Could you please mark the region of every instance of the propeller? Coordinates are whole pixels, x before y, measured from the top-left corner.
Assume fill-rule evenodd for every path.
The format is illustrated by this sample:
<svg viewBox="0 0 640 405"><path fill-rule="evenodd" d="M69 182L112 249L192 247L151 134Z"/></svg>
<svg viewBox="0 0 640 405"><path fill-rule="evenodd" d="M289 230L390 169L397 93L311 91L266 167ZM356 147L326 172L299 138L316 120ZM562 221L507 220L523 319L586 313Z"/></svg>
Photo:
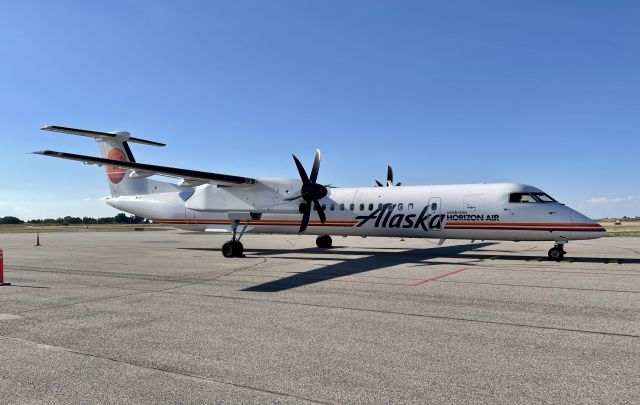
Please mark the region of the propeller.
<svg viewBox="0 0 640 405"><path fill-rule="evenodd" d="M314 161L310 176L308 176L303 166L298 158L294 154L292 156L302 181L302 185L300 194L285 200L295 200L301 198L305 201L303 209L303 216L299 231L300 234L305 231L309 223L311 211L311 204L313 203L320 219L323 224L326 220L326 216L319 201L328 194L327 187L316 183L320 165L320 151L316 150Z"/></svg>
<svg viewBox="0 0 640 405"><path fill-rule="evenodd" d="M391 165L388 165L387 172L387 179L386 186L388 187L399 186L403 183L399 182L394 185L393 180L393 170ZM386 185L384 185L380 182L377 180L375 180L377 187L383 187Z"/></svg>

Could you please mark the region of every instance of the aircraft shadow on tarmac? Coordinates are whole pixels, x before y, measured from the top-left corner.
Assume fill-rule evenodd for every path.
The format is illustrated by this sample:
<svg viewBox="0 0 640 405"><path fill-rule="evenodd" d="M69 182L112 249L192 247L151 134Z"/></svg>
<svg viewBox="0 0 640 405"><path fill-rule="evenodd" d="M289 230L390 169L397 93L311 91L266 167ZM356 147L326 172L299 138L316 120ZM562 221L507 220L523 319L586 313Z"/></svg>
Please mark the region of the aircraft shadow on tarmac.
<svg viewBox="0 0 640 405"><path fill-rule="evenodd" d="M338 247L330 249L308 248L273 249L245 249L246 257L278 256L278 259L329 261L341 261L309 271L294 274L290 276L243 289L242 291L261 292L277 292L347 276L359 274L387 267L403 264L427 265L452 264L452 262L439 262L431 259L466 259L461 262L455 262L456 265L469 266L476 266L480 262L495 259L506 261L524 262L551 261L546 256L542 257L538 255L512 255L508 251L484 250L477 252L472 251L498 244L486 242L451 246L401 250L394 248L376 248L360 250L343 250ZM580 263L630 263L640 264L640 259L629 258L619 259L588 257L567 257L563 262ZM218 249L206 248L181 248L179 249L212 251ZM296 254L295 258L283 256L287 254ZM305 252L310 254L302 256Z"/></svg>
<svg viewBox="0 0 640 405"><path fill-rule="evenodd" d="M453 246L418 249L412 249L394 252L374 250L359 251L334 249L251 249L247 252L251 255L264 256L297 253L296 257L290 259L301 260L300 253L315 252L316 256L311 257L312 260L342 260L335 263L302 273L297 273L281 279L271 281L255 286L246 288L241 291L262 292L276 292L330 280L341 277L355 275L387 267L409 263L424 264L423 260L444 257L467 258L462 253L492 245L495 243L480 243L478 244L466 244ZM467 262L459 262L455 264L469 266L474 264ZM357 258L344 258L335 256L362 256ZM430 261L429 265L441 264ZM319 253L325 256L320 258Z"/></svg>

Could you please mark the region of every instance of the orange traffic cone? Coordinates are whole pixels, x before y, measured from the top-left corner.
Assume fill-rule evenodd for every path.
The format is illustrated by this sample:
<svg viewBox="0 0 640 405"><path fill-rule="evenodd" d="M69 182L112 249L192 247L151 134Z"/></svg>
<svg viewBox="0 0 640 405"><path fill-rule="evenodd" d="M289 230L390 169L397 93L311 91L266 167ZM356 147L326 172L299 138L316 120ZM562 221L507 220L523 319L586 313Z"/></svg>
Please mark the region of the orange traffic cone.
<svg viewBox="0 0 640 405"><path fill-rule="evenodd" d="M4 250L0 249L0 286L7 286L11 284L9 283L5 283L4 280L4 272L3 274L4 268L3 255L3 251Z"/></svg>

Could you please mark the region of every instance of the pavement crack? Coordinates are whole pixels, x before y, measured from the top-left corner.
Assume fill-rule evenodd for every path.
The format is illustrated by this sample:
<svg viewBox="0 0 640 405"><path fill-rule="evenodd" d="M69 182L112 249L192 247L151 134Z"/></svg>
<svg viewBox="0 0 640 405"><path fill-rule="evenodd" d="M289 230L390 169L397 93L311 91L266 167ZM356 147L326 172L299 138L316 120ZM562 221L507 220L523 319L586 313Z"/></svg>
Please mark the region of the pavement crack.
<svg viewBox="0 0 640 405"><path fill-rule="evenodd" d="M216 383L235 387L263 393L296 399L319 404L329 404L329 403L299 396L279 391L249 386L249 385L222 380L182 371L169 369L164 367L152 366L101 355L95 354L58 346L54 346L29 340L9 336L1 334L0 338L11 341L19 342L28 345L51 350L55 350L96 359L104 360L140 368L176 375L208 382Z"/></svg>
<svg viewBox="0 0 640 405"><path fill-rule="evenodd" d="M182 283L181 285L167 288L165 289L157 290L157 292L162 292L175 289L199 284L215 282L217 280L223 277L228 276L236 272L247 270L260 265L266 263L267 258L261 258L260 257L261 261L260 261L251 265L238 268L232 270L226 273L217 275L214 277L206 279L199 279L198 281L191 283ZM175 280L176 281L180 282L179 280Z"/></svg>
<svg viewBox="0 0 640 405"><path fill-rule="evenodd" d="M77 302L60 305L53 306L39 307L24 311L21 312L21 314L26 314L28 313L42 310L57 309L90 303L93 303L112 299L133 296L143 294L149 294L155 291L147 291L133 290L137 292L112 296L104 297L89 300L85 300Z"/></svg>
<svg viewBox="0 0 640 405"><path fill-rule="evenodd" d="M525 324L521 323L496 321L468 318L439 315L392 311L371 309L329 305L306 303L295 302L280 300L248 298L246 297L228 296L211 294L199 294L179 292L168 292L164 290L159 292L182 295L204 296L224 299L241 300L257 302L269 302L283 304L322 308L338 309L348 311L354 311L405 316L449 321L466 322L493 325L557 331L600 335L633 338L640 338L640 335L612 332L581 329L565 328L550 326Z"/></svg>

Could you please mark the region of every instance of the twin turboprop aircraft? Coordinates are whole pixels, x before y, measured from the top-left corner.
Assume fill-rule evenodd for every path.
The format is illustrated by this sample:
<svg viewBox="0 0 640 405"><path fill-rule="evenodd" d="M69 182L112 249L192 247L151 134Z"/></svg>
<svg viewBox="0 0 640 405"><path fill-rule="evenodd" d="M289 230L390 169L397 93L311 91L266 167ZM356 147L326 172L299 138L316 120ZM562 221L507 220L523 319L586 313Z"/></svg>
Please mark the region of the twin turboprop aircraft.
<svg viewBox="0 0 640 405"><path fill-rule="evenodd" d="M225 257L243 257L243 246L240 240L245 232L294 234L299 233L319 235L316 241L318 248L330 248L333 242L330 235L426 238L437 238L440 245L447 239L526 241L549 241L554 243L548 254L552 260L561 260L565 254L564 245L571 240L593 239L605 236L607 232L599 224L554 199L538 188L514 183L412 186L397 187L400 183L394 184L390 166L386 187L376 180L378 187L338 188L317 183L321 152L317 152L309 175L295 154L293 159L301 179L273 178L252 178L146 164L136 162L130 148L130 142L160 147L165 144L133 137L127 132L102 132L47 125L43 130L95 138L98 143L103 157L95 157L48 150L33 153L105 166L111 194L105 202L120 210L178 228L199 231L232 233L232 239L223 245L222 252ZM180 179L177 184L150 179L153 174Z"/></svg>

